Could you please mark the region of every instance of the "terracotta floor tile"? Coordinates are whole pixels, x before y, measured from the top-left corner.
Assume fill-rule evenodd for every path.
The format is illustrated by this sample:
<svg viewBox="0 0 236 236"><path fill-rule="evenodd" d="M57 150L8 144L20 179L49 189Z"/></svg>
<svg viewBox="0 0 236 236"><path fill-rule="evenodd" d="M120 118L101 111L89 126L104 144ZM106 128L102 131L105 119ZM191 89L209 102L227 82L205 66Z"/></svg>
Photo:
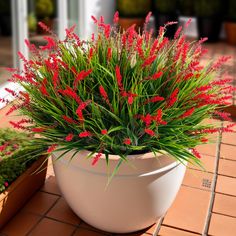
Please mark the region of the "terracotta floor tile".
<svg viewBox="0 0 236 236"><path fill-rule="evenodd" d="M232 132L234 133L223 133L222 136L222 143L236 145L236 132Z"/></svg>
<svg viewBox="0 0 236 236"><path fill-rule="evenodd" d="M236 162L236 146L224 144L221 144L220 152L220 156L221 158L235 160Z"/></svg>
<svg viewBox="0 0 236 236"><path fill-rule="evenodd" d="M29 235L32 236L71 236L73 232L74 232L76 228L70 225L55 221L50 219L44 218L31 232Z"/></svg>
<svg viewBox="0 0 236 236"><path fill-rule="evenodd" d="M231 216L236 217L236 197L220 194L216 193L214 202L213 211L213 212L218 213L219 213Z"/></svg>
<svg viewBox="0 0 236 236"><path fill-rule="evenodd" d="M234 218L226 216L216 214L212 214L209 230L209 235L218 236L235 236L236 228L236 218Z"/></svg>
<svg viewBox="0 0 236 236"><path fill-rule="evenodd" d="M158 236L196 236L197 234L190 233L185 231L180 230L168 227L162 226L158 234Z"/></svg>
<svg viewBox="0 0 236 236"><path fill-rule="evenodd" d="M166 226L171 226L198 233L202 233L209 205L210 197L210 192L198 189L194 189L189 187L181 187L181 188L173 205L167 213L163 224Z"/></svg>
<svg viewBox="0 0 236 236"><path fill-rule="evenodd" d="M218 174L234 177L236 177L236 161L228 160L220 159L219 164Z"/></svg>
<svg viewBox="0 0 236 236"><path fill-rule="evenodd" d="M25 211L37 214L44 215L53 205L59 197L54 195L42 192L37 192L30 200L25 206L23 209Z"/></svg>
<svg viewBox="0 0 236 236"><path fill-rule="evenodd" d="M216 192L221 193L223 193L236 196L236 178L234 178L223 176L218 175L217 179Z"/></svg>
<svg viewBox="0 0 236 236"><path fill-rule="evenodd" d="M40 220L40 216L27 212L20 211L15 217L11 219L11 220L0 232L8 236L23 236L27 234L38 222Z"/></svg>
<svg viewBox="0 0 236 236"><path fill-rule="evenodd" d="M44 185L41 189L41 191L44 191L45 192L54 194L61 195L60 189L59 188L56 182L56 180L55 176L49 176L46 180Z"/></svg>
<svg viewBox="0 0 236 236"><path fill-rule="evenodd" d="M77 225L79 224L81 220L80 220L70 208L66 202L64 198L60 198L50 211L47 214L48 217L61 221L67 223Z"/></svg>
<svg viewBox="0 0 236 236"><path fill-rule="evenodd" d="M104 235L110 235L110 233L97 229L90 225L85 222L82 221L79 227L90 231L94 231Z"/></svg>
<svg viewBox="0 0 236 236"><path fill-rule="evenodd" d="M108 234L105 234L101 233L86 229L82 228L79 228L73 236L103 236Z"/></svg>
<svg viewBox="0 0 236 236"><path fill-rule="evenodd" d="M207 172L210 172L214 173L215 169L215 158L216 160L215 156L205 155L207 154L202 154L202 159L201 157L202 164ZM189 164L188 167L193 169L202 170L201 168L192 164Z"/></svg>
<svg viewBox="0 0 236 236"><path fill-rule="evenodd" d="M192 187L199 188L204 190L211 191L211 190L213 175L212 173L205 172L191 169L187 169L183 182L183 185L191 186Z"/></svg>
<svg viewBox="0 0 236 236"><path fill-rule="evenodd" d="M196 148L199 153L200 151L200 154L204 154L212 156L216 156L216 143L211 144L213 143L209 144L206 144L197 146Z"/></svg>

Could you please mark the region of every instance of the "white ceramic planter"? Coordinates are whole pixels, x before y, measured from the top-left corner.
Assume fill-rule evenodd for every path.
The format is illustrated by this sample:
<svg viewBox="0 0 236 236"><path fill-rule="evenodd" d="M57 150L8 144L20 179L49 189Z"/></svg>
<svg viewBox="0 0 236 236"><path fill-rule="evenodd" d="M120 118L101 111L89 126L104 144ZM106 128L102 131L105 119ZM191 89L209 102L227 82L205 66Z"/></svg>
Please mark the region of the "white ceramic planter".
<svg viewBox="0 0 236 236"><path fill-rule="evenodd" d="M145 228L156 222L160 217L164 215L174 200L182 182L186 167L179 163L169 156L160 154L157 159L152 153L128 156L133 167L123 163L108 187L106 189L107 181L107 168L104 156L99 160L95 166L91 165L92 160L84 158L90 153L87 151L80 151L71 161L70 159L73 154L72 150L60 159L56 160L60 153L56 151L53 155L53 162L55 174L58 184L66 200L75 213L82 219L89 224L101 230L117 233L125 233L137 231ZM110 170L113 170L118 162L119 157L110 155Z"/></svg>

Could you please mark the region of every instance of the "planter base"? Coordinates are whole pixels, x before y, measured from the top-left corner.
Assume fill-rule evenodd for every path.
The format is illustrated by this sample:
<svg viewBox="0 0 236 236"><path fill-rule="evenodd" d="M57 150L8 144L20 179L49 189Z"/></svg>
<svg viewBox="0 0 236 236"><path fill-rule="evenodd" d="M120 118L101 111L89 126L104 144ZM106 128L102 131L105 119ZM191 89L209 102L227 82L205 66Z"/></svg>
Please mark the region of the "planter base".
<svg viewBox="0 0 236 236"><path fill-rule="evenodd" d="M67 202L72 209L82 220L95 227L104 231L115 233L128 233L138 231L146 228L154 224L161 217L165 214L173 202L182 182L186 167L184 165L177 162L170 156L161 154L157 158L151 153L129 156L128 159L130 162L131 166L123 164L108 186L107 185L108 178L105 157L100 159L96 166L92 166L90 160L85 159L89 152L85 151L81 151L75 155L71 161L72 152L68 153L58 160L59 152L53 153L53 163L56 179L61 191ZM119 157L113 156L110 160L109 165L112 171L117 164Z"/></svg>
<svg viewBox="0 0 236 236"><path fill-rule="evenodd" d="M37 190L39 190L44 183L46 175L47 167L47 160L45 160L45 157L42 157L34 163L33 163L31 167L26 170L17 180L13 182L10 186L4 193L0 194L0 229L13 217ZM40 170L37 174L38 168ZM43 168L41 170L39 168Z"/></svg>

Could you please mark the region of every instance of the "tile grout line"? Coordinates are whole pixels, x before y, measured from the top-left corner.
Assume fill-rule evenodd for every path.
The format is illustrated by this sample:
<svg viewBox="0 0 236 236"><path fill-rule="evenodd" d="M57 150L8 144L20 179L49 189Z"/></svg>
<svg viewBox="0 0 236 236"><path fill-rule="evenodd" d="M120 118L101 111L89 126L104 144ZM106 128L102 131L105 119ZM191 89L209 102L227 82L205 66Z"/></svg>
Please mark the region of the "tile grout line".
<svg viewBox="0 0 236 236"><path fill-rule="evenodd" d="M44 218L46 218L47 213L56 205L60 198L60 196L52 205L43 215L40 215L41 217L37 223L27 232L26 236L29 236L32 232Z"/></svg>
<svg viewBox="0 0 236 236"><path fill-rule="evenodd" d="M213 209L215 194L216 187L217 181L217 176L219 166L220 156L220 149L221 145L222 133L220 132L219 131L218 136L216 150L215 170L215 172L213 176L212 183L211 193L209 206L208 209L207 216L205 222L205 224L203 230L203 236L207 236L208 234L210 223L211 218ZM223 122L221 122L221 127L223 127Z"/></svg>

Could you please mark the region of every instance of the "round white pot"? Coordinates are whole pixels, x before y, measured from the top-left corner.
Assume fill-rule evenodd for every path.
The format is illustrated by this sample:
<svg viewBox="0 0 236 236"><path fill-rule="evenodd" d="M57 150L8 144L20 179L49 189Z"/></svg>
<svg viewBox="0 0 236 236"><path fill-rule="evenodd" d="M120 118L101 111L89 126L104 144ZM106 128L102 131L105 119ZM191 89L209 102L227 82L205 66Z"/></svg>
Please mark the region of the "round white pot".
<svg viewBox="0 0 236 236"><path fill-rule="evenodd" d="M90 153L87 151L82 151L78 153L71 159L73 152L73 150L57 160L61 153L56 151L53 155L53 163L55 174L59 187L67 202L72 209L82 220L95 227L102 230L115 233L125 233L137 231L145 228L153 224L166 213L174 200L182 182L186 167L182 164L176 161L168 155L160 154L156 157L151 153L128 156L131 166L123 163L118 172L107 187L108 176L107 175L109 168L111 173L119 161L119 156L110 155L110 165L108 170L104 156L99 160L95 166L91 165L92 159L84 158Z"/></svg>

